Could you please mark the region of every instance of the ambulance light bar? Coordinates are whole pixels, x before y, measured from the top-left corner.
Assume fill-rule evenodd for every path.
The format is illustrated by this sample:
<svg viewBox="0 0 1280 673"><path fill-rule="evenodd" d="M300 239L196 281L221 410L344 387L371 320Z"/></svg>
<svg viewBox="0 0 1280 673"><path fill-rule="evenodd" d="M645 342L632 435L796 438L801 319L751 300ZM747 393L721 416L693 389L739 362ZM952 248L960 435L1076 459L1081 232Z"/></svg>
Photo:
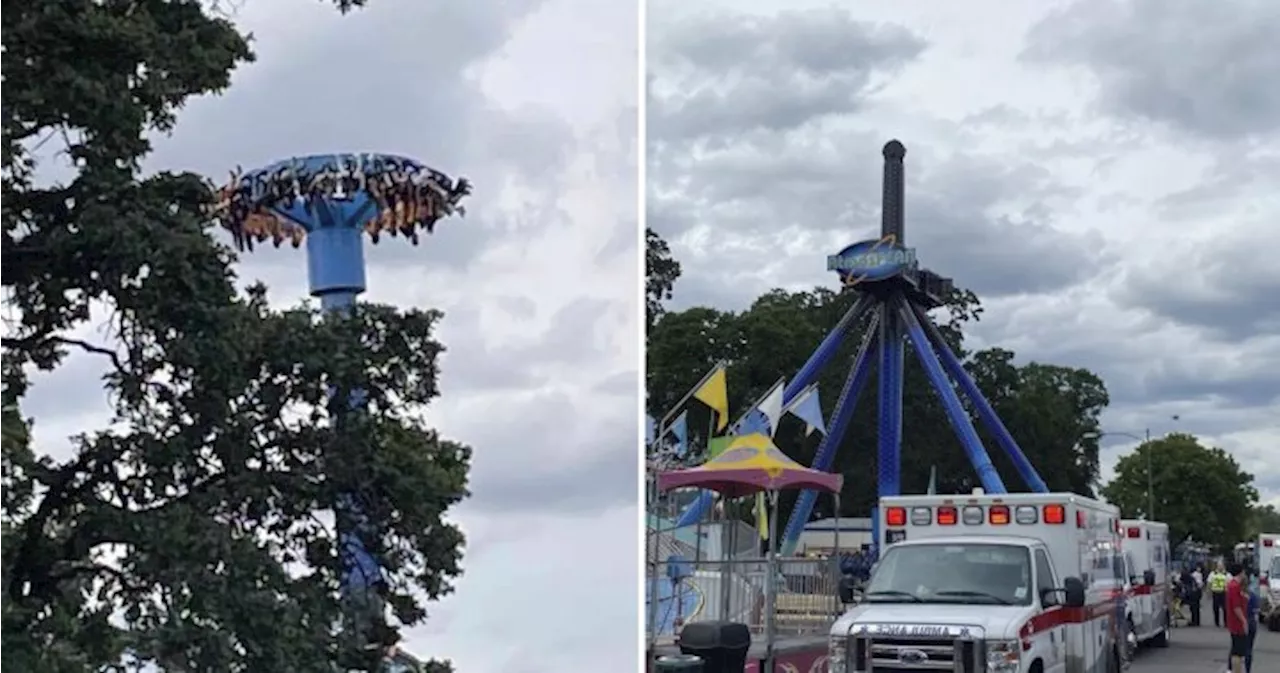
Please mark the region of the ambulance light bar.
<svg viewBox="0 0 1280 673"><path fill-rule="evenodd" d="M935 508L926 506L907 507L890 507L885 509L885 524L889 527L904 527L909 523L914 526L928 526L934 524L941 526L954 526L960 523L969 526L987 524L1001 526L1013 523L1020 525L1035 525L1041 523L1053 525L1066 524L1066 508L1063 504L1033 505L1020 505L1012 508L1004 504L993 504L986 507L975 504L968 504L961 507L946 503ZM1088 522L1083 512L1077 512L1077 525L1084 528ZM1130 529L1130 537L1136 537L1135 532L1139 529Z"/></svg>

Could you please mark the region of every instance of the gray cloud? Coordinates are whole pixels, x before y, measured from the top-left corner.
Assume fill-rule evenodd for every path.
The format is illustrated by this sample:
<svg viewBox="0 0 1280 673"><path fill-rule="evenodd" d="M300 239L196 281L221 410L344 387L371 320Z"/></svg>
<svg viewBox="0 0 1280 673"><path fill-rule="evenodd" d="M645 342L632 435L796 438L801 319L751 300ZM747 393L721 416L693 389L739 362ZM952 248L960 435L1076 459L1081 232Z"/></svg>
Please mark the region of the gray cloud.
<svg viewBox="0 0 1280 673"><path fill-rule="evenodd" d="M1102 105L1109 111L1166 124L1183 131L1217 140L1237 140L1280 131L1280 87L1263 84L1274 79L1275 64L1280 62L1280 44L1274 38L1280 31L1280 6L1266 0L1237 0L1217 2L1145 0L1089 0L1052 13L1031 31L1026 54L1031 59L1086 65L1098 77Z"/></svg>
<svg viewBox="0 0 1280 673"><path fill-rule="evenodd" d="M668 24L650 40L651 68L677 80L669 85L697 84L654 99L649 108L650 135L660 143L728 136L759 129L777 132L794 129L824 115L846 113L856 109L875 88L877 75L905 64L925 48L922 39L898 27L882 27L855 21L848 12L833 8L828 10L788 12L766 19L736 13L711 11ZM717 75L714 83L702 80L707 72Z"/></svg>

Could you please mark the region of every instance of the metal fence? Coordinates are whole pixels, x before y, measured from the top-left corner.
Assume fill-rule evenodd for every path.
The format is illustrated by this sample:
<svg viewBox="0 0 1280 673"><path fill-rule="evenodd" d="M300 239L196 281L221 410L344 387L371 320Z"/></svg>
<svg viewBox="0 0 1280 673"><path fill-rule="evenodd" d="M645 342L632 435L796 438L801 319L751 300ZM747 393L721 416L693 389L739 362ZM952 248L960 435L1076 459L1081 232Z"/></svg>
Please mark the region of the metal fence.
<svg viewBox="0 0 1280 673"><path fill-rule="evenodd" d="M724 620L745 623L756 634L764 633L766 618L766 586L770 579L767 564L762 558L747 560L725 561L702 560L683 564L673 579L669 564L648 562L648 576L652 578L669 578L673 585L664 605L655 607L675 613L676 619L657 619L651 614L647 624L652 640L672 637L683 624L700 621ZM832 559L782 558L777 560L773 581L775 592L775 628L778 635L825 633L842 610L838 592L840 576L838 564Z"/></svg>

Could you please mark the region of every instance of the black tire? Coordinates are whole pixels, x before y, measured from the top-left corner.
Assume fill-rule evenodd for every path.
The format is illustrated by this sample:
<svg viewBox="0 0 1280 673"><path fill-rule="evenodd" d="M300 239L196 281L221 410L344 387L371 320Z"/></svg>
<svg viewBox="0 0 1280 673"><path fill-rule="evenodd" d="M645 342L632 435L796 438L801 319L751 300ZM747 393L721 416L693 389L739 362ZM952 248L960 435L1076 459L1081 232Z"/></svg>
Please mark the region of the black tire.
<svg viewBox="0 0 1280 673"><path fill-rule="evenodd" d="M1268 620L1267 625L1268 630L1274 632L1280 632L1280 610L1273 611Z"/></svg>
<svg viewBox="0 0 1280 673"><path fill-rule="evenodd" d="M1170 638L1172 626L1172 620L1170 612L1166 612L1164 616L1164 626L1163 630L1154 636L1150 641L1151 645L1158 648L1167 648L1170 644Z"/></svg>

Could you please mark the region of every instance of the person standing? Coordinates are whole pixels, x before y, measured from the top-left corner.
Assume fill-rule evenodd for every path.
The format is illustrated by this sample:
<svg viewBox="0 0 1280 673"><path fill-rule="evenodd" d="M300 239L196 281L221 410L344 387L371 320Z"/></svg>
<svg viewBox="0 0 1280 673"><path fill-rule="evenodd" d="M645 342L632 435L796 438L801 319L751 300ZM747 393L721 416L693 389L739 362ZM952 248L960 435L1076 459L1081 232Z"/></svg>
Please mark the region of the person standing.
<svg viewBox="0 0 1280 673"><path fill-rule="evenodd" d="M1248 604L1247 579L1242 565L1234 562L1230 570L1231 576L1223 592L1223 600L1225 611L1225 623L1230 636L1229 669L1231 673L1245 673L1244 663L1249 653L1248 638L1248 623L1247 614Z"/></svg>
<svg viewBox="0 0 1280 673"><path fill-rule="evenodd" d="M1257 635L1258 621L1261 604L1261 588L1259 578L1256 572L1250 572L1248 597L1246 612L1248 622L1247 627L1247 653L1244 659L1245 673L1252 673L1253 650Z"/></svg>
<svg viewBox="0 0 1280 673"><path fill-rule="evenodd" d="M1189 609L1189 626L1198 627L1201 623L1201 616L1203 581L1197 569L1188 568L1184 573L1181 584L1183 604Z"/></svg>
<svg viewBox="0 0 1280 673"><path fill-rule="evenodd" d="M1212 607L1215 627L1222 627L1225 610L1225 593L1230 577L1225 571L1222 563L1219 563L1207 579L1212 599Z"/></svg>

